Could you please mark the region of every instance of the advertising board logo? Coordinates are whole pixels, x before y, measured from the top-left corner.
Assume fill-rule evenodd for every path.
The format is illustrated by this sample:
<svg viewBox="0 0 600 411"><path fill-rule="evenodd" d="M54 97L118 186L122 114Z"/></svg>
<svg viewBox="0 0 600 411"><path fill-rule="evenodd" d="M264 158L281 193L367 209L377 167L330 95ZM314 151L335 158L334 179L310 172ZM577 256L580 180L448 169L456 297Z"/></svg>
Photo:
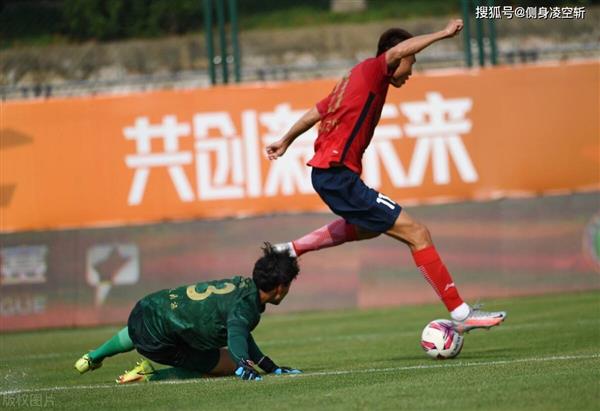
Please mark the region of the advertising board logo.
<svg viewBox="0 0 600 411"><path fill-rule="evenodd" d="M139 252L136 244L105 244L103 245L96 245L88 249L86 259L86 279L88 284L96 289L95 298L95 304L99 306L104 303L113 286L130 285L137 283L139 279Z"/></svg>
<svg viewBox="0 0 600 411"><path fill-rule="evenodd" d="M40 284L46 282L47 263L46 258L48 251L47 245L39 246L25 246L7 247L0 250L0 270L1 274L0 281L0 285L5 286L9 285L30 284Z"/></svg>
<svg viewBox="0 0 600 411"><path fill-rule="evenodd" d="M41 294L17 294L13 295L3 295L0 301L0 317L28 316L41 314L45 312L48 301L48 296Z"/></svg>

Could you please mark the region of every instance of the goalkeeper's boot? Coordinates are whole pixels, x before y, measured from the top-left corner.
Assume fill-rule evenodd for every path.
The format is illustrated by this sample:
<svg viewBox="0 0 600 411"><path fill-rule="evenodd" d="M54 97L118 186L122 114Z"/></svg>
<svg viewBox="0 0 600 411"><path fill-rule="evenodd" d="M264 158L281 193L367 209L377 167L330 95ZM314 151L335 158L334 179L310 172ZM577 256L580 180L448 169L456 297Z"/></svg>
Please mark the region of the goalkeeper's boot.
<svg viewBox="0 0 600 411"><path fill-rule="evenodd" d="M151 376L155 371L151 363L147 360L142 360L136 363L136 367L129 371L125 371L124 375L120 375L116 381L119 384L123 384L137 382L149 381Z"/></svg>
<svg viewBox="0 0 600 411"><path fill-rule="evenodd" d="M93 362L89 355L90 354L85 354L79 359L78 359L74 365L74 368L81 374L98 369L102 366L102 362Z"/></svg>
<svg viewBox="0 0 600 411"><path fill-rule="evenodd" d="M480 305L476 305L471 307L469 315L463 321L453 321L454 328L461 334L479 328L489 329L492 327L500 325L505 319L507 315L506 311L489 312L481 310Z"/></svg>
<svg viewBox="0 0 600 411"><path fill-rule="evenodd" d="M286 243L282 243L274 244L273 246L273 250L278 253L282 254L286 254L286 253L291 257L297 257L297 255L294 247L291 241Z"/></svg>

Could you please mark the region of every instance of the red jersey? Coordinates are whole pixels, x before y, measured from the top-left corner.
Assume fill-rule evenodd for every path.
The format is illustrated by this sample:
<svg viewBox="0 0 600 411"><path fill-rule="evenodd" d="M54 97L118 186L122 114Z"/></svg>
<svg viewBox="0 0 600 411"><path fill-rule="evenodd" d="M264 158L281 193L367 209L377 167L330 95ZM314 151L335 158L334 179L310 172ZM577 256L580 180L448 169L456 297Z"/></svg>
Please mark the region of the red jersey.
<svg viewBox="0 0 600 411"><path fill-rule="evenodd" d="M379 120L386 96L391 75L388 69L384 52L379 57L367 59L353 67L351 71L338 83L326 98L317 103L316 107L322 117L314 147L315 151L314 157L309 161L308 165L318 168L326 168L343 165L360 175L362 171L362 157L373 136L374 130Z"/></svg>

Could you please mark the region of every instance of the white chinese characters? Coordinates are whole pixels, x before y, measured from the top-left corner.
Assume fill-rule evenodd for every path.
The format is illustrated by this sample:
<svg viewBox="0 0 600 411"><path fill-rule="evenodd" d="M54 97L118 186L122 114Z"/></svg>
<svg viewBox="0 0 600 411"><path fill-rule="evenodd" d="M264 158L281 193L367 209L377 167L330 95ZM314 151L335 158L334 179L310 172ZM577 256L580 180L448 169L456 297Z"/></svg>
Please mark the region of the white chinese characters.
<svg viewBox="0 0 600 411"><path fill-rule="evenodd" d="M137 154L126 156L126 166L136 169L127 204L136 205L141 203L148 181L151 168L166 167L181 200L188 202L194 199L193 193L182 166L192 163L192 153L179 151L179 138L186 136L190 133L190 125L178 123L176 116L168 115L163 118L162 125L150 125L148 117L141 117L137 118L133 127L125 127L124 132L125 137L136 142ZM152 139L163 139L163 151L151 153Z"/></svg>
<svg viewBox="0 0 600 411"><path fill-rule="evenodd" d="M427 159L431 154L434 182L439 185L448 184L450 180L449 167L449 157L453 159L462 180L469 183L477 181L478 176L462 141L460 135L468 133L471 129L471 122L465 118L465 113L471 109L471 100L465 98L444 100L440 93L427 93L425 102L410 103L402 104L401 109L411 122L405 126L405 131L408 136L418 139L415 147L408 179L412 186L422 184Z"/></svg>
<svg viewBox="0 0 600 411"><path fill-rule="evenodd" d="M393 186L399 188L422 186L430 158L432 166L434 183L438 185L448 184L450 180L450 159L454 163L463 182L472 184L478 180L478 175L460 135L470 133L471 123L465 116L472 106L472 100L465 98L444 100L440 93L427 93L425 101L404 103L399 105L401 112L411 121L403 127L407 137L417 139L414 148L408 168L404 167L391 140L396 140L402 138L402 131L398 125L379 125L376 129L373 142L365 154L364 180L367 184L376 188L381 187L381 168L385 169ZM399 117L398 109L394 105L386 104L381 116L382 120Z"/></svg>
<svg viewBox="0 0 600 411"><path fill-rule="evenodd" d="M302 135L289 147L281 161L272 162L265 186L265 196L272 197L281 192L284 195L293 195L297 191L303 194L312 193L312 186L310 180L310 169L305 165L313 155L313 144L316 137L316 128L312 128ZM264 113L260 115L260 123L269 130L261 137L265 147L277 140L304 114L305 110L298 110L292 111L289 104L279 104L272 113Z"/></svg>
<svg viewBox="0 0 600 411"><path fill-rule="evenodd" d="M196 114L193 119L196 154L196 171L198 190L198 197L207 200L240 198L244 198L244 185L245 175L243 167L242 146L243 142L227 112L218 112L216 113ZM210 130L215 130L217 134L211 137ZM212 167L213 159L217 167Z"/></svg>
<svg viewBox="0 0 600 411"><path fill-rule="evenodd" d="M148 189L152 184L152 173L167 171L178 198L183 202L261 198L313 194L309 168L306 164L313 155L313 145L317 135L316 127L306 132L289 147L284 157L276 161L269 162L264 154L265 147L280 138L306 110L292 108L291 103L285 102L275 106L273 111L244 110L238 119L226 111L194 113L190 122L180 121L173 115L164 116L161 123L152 124L147 117L136 117L133 126L124 127L123 133L126 139L135 141L136 153L127 155L124 163L134 171L127 203L132 206L141 204ZM423 184L430 163L433 173L433 182L438 185L449 184L451 164L455 166L461 181L470 184L478 180L478 174L461 137L470 133L472 125L467 116L472 107L472 100L467 98L445 99L439 92L428 92L423 101L384 105L380 124L376 127L373 140L364 157L364 181L376 189L382 185L382 171L386 172L393 186L399 188L416 187ZM402 127L400 121L403 116L406 122ZM406 152L411 154L408 162Z"/></svg>

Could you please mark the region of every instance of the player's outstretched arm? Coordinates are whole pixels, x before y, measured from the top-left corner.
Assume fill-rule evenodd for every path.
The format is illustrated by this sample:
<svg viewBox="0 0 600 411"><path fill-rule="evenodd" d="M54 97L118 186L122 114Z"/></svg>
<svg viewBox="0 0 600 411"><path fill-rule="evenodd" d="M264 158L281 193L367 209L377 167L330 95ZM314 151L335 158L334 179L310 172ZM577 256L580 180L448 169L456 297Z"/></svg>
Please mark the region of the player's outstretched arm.
<svg viewBox="0 0 600 411"><path fill-rule="evenodd" d="M463 21L460 19L452 19L444 29L437 32L413 37L398 44L386 52L386 61L389 67L395 67L399 64L401 59L407 56L414 55L432 44L440 40L453 37L461 31L463 27Z"/></svg>
<svg viewBox="0 0 600 411"><path fill-rule="evenodd" d="M321 117L315 106L302 116L281 139L273 143L266 147L266 152L269 160L274 160L283 155L295 139L315 125L319 121Z"/></svg>
<svg viewBox="0 0 600 411"><path fill-rule="evenodd" d="M234 373L243 380L250 380L259 381L263 379L254 367L254 363L251 358L248 341L251 336L249 330L248 321L240 312L240 310L233 310L229 315L227 323L227 347L232 360L237 364Z"/></svg>

